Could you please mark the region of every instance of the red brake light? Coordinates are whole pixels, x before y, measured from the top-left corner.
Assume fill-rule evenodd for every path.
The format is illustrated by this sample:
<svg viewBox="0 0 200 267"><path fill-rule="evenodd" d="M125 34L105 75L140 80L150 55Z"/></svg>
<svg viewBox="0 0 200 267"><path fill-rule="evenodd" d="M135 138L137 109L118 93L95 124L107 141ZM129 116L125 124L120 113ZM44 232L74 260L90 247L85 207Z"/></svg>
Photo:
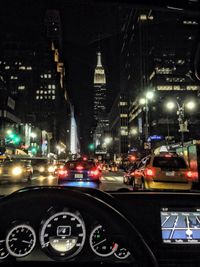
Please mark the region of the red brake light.
<svg viewBox="0 0 200 267"><path fill-rule="evenodd" d="M83 166L79 165L75 167L77 168L76 169L80 171L83 170Z"/></svg>
<svg viewBox="0 0 200 267"><path fill-rule="evenodd" d="M166 155L165 156L165 157L170 158L173 156L168 154Z"/></svg>
<svg viewBox="0 0 200 267"><path fill-rule="evenodd" d="M58 170L58 175L61 176L67 176L68 175L68 171L66 169L62 168Z"/></svg>
<svg viewBox="0 0 200 267"><path fill-rule="evenodd" d="M90 171L91 176L95 176L94 177L98 176L100 172L99 171L98 169L94 169Z"/></svg>
<svg viewBox="0 0 200 267"><path fill-rule="evenodd" d="M197 180L198 178L198 173L193 171L187 171L186 173L186 177L190 180Z"/></svg>
<svg viewBox="0 0 200 267"><path fill-rule="evenodd" d="M155 170L152 168L147 168L145 172L146 172L146 177L151 179L151 177L152 179L155 174Z"/></svg>

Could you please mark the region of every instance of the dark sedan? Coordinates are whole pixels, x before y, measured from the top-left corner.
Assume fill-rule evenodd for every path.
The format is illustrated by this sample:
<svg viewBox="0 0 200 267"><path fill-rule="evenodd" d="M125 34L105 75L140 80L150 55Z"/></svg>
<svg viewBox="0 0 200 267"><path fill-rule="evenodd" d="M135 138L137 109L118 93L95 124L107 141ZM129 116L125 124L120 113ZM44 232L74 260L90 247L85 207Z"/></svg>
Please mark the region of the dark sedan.
<svg viewBox="0 0 200 267"><path fill-rule="evenodd" d="M101 174L101 170L96 165L93 161L73 160L74 161L69 161L63 166L58 170L58 184L62 184L63 182L70 181L85 181L100 182Z"/></svg>

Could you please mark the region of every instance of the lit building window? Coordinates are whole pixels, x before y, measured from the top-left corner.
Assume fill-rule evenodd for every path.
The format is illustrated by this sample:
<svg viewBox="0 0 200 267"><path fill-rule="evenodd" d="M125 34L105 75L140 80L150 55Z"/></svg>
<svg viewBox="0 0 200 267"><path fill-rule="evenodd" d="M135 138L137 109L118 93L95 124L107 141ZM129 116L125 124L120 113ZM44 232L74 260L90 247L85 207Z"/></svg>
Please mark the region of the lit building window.
<svg viewBox="0 0 200 267"><path fill-rule="evenodd" d="M186 60L180 59L178 61L177 59L177 64L182 65L186 62L184 61Z"/></svg>
<svg viewBox="0 0 200 267"><path fill-rule="evenodd" d="M18 90L24 90L25 88L25 86L18 86Z"/></svg>
<svg viewBox="0 0 200 267"><path fill-rule="evenodd" d="M161 68L156 67L155 70L156 70L156 74L172 74L172 69L170 68L163 68L165 67Z"/></svg>
<svg viewBox="0 0 200 267"><path fill-rule="evenodd" d="M51 78L52 77L51 74L48 74L48 78Z"/></svg>
<svg viewBox="0 0 200 267"><path fill-rule="evenodd" d="M27 70L32 70L32 68L33 67L29 66L28 65Z"/></svg>
<svg viewBox="0 0 200 267"><path fill-rule="evenodd" d="M55 94L55 90L52 90L52 94Z"/></svg>
<svg viewBox="0 0 200 267"><path fill-rule="evenodd" d="M36 92L38 95L40 91L38 90Z"/></svg>
<svg viewBox="0 0 200 267"><path fill-rule="evenodd" d="M178 86L174 86L173 89L176 90L183 90L179 85Z"/></svg>
<svg viewBox="0 0 200 267"><path fill-rule="evenodd" d="M5 69L10 69L10 66L5 66Z"/></svg>
<svg viewBox="0 0 200 267"><path fill-rule="evenodd" d="M120 114L120 117L123 118L127 118L128 116L128 114Z"/></svg>
<svg viewBox="0 0 200 267"><path fill-rule="evenodd" d="M26 69L25 66L21 66L20 65L19 70L25 70Z"/></svg>
<svg viewBox="0 0 200 267"><path fill-rule="evenodd" d="M199 24L195 21L183 21L183 24L190 25L197 25Z"/></svg>
<svg viewBox="0 0 200 267"><path fill-rule="evenodd" d="M37 101L39 98L39 96L36 96Z"/></svg>
<svg viewBox="0 0 200 267"><path fill-rule="evenodd" d="M48 90L48 92L50 95L52 91L50 90Z"/></svg>
<svg viewBox="0 0 200 267"><path fill-rule="evenodd" d="M52 89L55 89L56 88L55 85L52 85Z"/></svg>
<svg viewBox="0 0 200 267"><path fill-rule="evenodd" d="M47 78L48 77L47 74L44 74L44 78Z"/></svg>
<svg viewBox="0 0 200 267"><path fill-rule="evenodd" d="M52 85L48 85L48 89L51 89Z"/></svg>
<svg viewBox="0 0 200 267"><path fill-rule="evenodd" d="M43 99L43 96L40 96L40 99Z"/></svg>
<svg viewBox="0 0 200 267"><path fill-rule="evenodd" d="M55 96L52 96L53 101L55 98Z"/></svg>
<svg viewBox="0 0 200 267"><path fill-rule="evenodd" d="M39 76L42 78L45 76L41 75Z"/></svg>
<svg viewBox="0 0 200 267"><path fill-rule="evenodd" d="M157 90L167 90L165 91L173 90L172 86L166 86L160 85L162 86L157 86Z"/></svg>
<svg viewBox="0 0 200 267"><path fill-rule="evenodd" d="M41 89L40 94L43 94L44 91L42 90Z"/></svg>
<svg viewBox="0 0 200 267"><path fill-rule="evenodd" d="M200 87L198 86L190 85L189 87L188 85L186 89L188 90L195 91L200 89Z"/></svg>
<svg viewBox="0 0 200 267"><path fill-rule="evenodd" d="M147 20L147 15L146 14L142 14L139 16L139 20L143 21L146 20Z"/></svg>
<svg viewBox="0 0 200 267"><path fill-rule="evenodd" d="M9 79L13 80L17 80L19 78L16 76L11 76L11 78Z"/></svg>
<svg viewBox="0 0 200 267"><path fill-rule="evenodd" d="M126 106L127 104L127 102L124 102L120 101L120 106Z"/></svg>

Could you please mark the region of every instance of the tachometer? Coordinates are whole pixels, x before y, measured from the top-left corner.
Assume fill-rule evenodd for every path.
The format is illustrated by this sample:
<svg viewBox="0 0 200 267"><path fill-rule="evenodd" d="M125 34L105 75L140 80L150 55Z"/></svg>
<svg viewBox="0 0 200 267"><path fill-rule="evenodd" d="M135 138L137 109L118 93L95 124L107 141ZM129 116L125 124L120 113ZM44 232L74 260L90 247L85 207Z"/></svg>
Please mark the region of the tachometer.
<svg viewBox="0 0 200 267"><path fill-rule="evenodd" d="M111 255L117 250L118 246L115 242L112 241L106 233L105 229L100 225L96 226L91 233L90 238L90 244L91 248L94 252L96 254L99 256L104 257L110 256Z"/></svg>
<svg viewBox="0 0 200 267"><path fill-rule="evenodd" d="M70 258L78 254L81 250L84 244L86 236L86 232L85 225L83 220L78 212L72 212L64 211L57 213L53 214L50 218L45 221L41 229L40 236L40 240L41 246L46 252L50 256L54 258Z"/></svg>
<svg viewBox="0 0 200 267"><path fill-rule="evenodd" d="M0 260L4 259L9 255L7 250L6 247L5 240L0 240Z"/></svg>
<svg viewBox="0 0 200 267"><path fill-rule="evenodd" d="M6 240L6 247L10 255L14 256L15 257L23 257L29 254L33 249L36 243L36 237L34 229L29 225L27 224L21 224L17 225L12 228L11 229L7 235Z"/></svg>

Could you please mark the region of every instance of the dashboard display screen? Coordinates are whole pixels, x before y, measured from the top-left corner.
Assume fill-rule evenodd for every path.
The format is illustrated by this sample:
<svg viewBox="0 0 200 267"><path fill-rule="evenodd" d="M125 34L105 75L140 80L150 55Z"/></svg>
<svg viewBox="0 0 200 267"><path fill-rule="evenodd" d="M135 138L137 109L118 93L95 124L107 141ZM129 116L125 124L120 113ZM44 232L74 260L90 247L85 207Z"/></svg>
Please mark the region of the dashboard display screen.
<svg viewBox="0 0 200 267"><path fill-rule="evenodd" d="M176 209L162 208L160 214L161 212L161 225L162 237L163 243L176 244L200 244L200 208L194 209L190 208L186 209Z"/></svg>

